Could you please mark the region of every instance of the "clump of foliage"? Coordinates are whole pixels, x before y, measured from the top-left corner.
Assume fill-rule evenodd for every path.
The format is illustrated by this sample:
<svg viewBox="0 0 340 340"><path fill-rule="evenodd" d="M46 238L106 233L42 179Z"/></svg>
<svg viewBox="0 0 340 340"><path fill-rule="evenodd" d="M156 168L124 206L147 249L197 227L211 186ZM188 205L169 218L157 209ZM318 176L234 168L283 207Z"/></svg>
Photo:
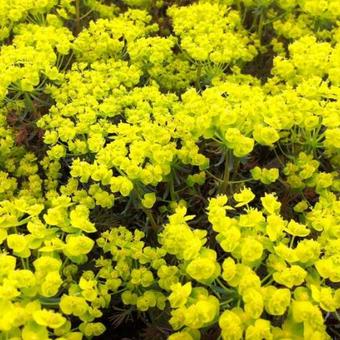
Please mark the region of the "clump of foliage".
<svg viewBox="0 0 340 340"><path fill-rule="evenodd" d="M105 337L105 331L119 332L128 319L140 319L145 329L136 329L136 338L181 340L228 339L328 339L340 337L340 103L340 3L336 0L203 0L196 1L144 0L103 1L99 0L0 0L0 288L0 340L43 339L75 340Z"/></svg>

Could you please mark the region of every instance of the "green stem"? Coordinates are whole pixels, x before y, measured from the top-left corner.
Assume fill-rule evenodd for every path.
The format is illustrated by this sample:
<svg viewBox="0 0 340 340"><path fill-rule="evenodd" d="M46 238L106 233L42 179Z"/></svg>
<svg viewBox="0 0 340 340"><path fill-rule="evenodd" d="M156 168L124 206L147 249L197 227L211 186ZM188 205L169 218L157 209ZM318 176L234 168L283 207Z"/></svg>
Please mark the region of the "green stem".
<svg viewBox="0 0 340 340"><path fill-rule="evenodd" d="M174 178L172 173L170 173L169 185L170 195L172 201L177 201L177 197L178 199L176 192L174 188Z"/></svg>
<svg viewBox="0 0 340 340"><path fill-rule="evenodd" d="M221 308L222 307L226 305L229 305L234 299L235 298L230 298L232 299L229 299L225 301L220 303Z"/></svg>
<svg viewBox="0 0 340 340"><path fill-rule="evenodd" d="M80 30L80 0L76 0L75 2L76 10L76 35L79 34Z"/></svg>
<svg viewBox="0 0 340 340"><path fill-rule="evenodd" d="M83 20L84 19L94 11L92 8L91 10L90 10L82 16L81 15L80 20Z"/></svg>
<svg viewBox="0 0 340 340"><path fill-rule="evenodd" d="M230 292L234 292L234 290L226 287L221 281L218 277L216 280L216 281L221 287L222 288L226 291Z"/></svg>
<svg viewBox="0 0 340 340"><path fill-rule="evenodd" d="M219 193L224 194L227 192L227 188L229 183L230 173L229 164L230 158L229 160L230 153L228 149L225 154L225 164L223 178L220 188Z"/></svg>
<svg viewBox="0 0 340 340"><path fill-rule="evenodd" d="M336 317L340 322L340 316L338 312L337 311L334 312Z"/></svg>
<svg viewBox="0 0 340 340"><path fill-rule="evenodd" d="M143 209L147 216L149 221L150 221L152 229L157 233L159 229L159 227L156 222L150 209Z"/></svg>
<svg viewBox="0 0 340 340"><path fill-rule="evenodd" d="M197 68L196 79L196 88L199 90L201 90L200 77L201 79L202 66L200 63Z"/></svg>
<svg viewBox="0 0 340 340"><path fill-rule="evenodd" d="M27 269L26 266L26 264L23 258L21 258L21 261L23 269Z"/></svg>
<svg viewBox="0 0 340 340"><path fill-rule="evenodd" d="M258 33L260 41L261 43L263 31L264 25L264 15L262 11L261 12L259 19L258 28Z"/></svg>
<svg viewBox="0 0 340 340"><path fill-rule="evenodd" d="M270 273L266 275L261 281L261 285L269 278L273 275Z"/></svg>
<svg viewBox="0 0 340 340"><path fill-rule="evenodd" d="M26 107L29 113L30 112L34 112L34 106L31 98L25 91L24 96L24 102Z"/></svg>

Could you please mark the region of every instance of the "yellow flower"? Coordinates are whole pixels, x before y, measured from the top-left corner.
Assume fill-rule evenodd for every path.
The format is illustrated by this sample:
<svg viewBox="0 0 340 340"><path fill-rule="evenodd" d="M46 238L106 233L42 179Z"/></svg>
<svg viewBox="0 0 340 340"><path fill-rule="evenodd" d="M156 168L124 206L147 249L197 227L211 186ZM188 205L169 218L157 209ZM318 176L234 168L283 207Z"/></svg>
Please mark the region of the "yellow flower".
<svg viewBox="0 0 340 340"><path fill-rule="evenodd" d="M38 325L45 326L54 329L61 327L66 321L66 318L65 318L59 313L54 312L50 310L42 309L44 310L38 310L33 313L33 317L34 321L36 321Z"/></svg>
<svg viewBox="0 0 340 340"><path fill-rule="evenodd" d="M255 197L254 193L252 192L250 188L246 188L246 186L241 192L237 193L234 194L233 197L237 203L235 206L236 207L240 207L247 204L252 201Z"/></svg>

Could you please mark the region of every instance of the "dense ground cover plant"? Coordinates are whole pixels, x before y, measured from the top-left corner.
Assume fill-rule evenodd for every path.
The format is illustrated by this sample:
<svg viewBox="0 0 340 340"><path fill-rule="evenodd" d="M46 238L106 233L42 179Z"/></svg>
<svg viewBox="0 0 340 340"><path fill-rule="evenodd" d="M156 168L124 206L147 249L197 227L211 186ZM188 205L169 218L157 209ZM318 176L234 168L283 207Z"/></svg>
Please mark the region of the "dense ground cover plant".
<svg viewBox="0 0 340 340"><path fill-rule="evenodd" d="M0 0L0 226L0 339L57 339L61 340L134 338L184 340L213 339L340 339L340 103L340 6L338 0L156 0L101 1L97 0ZM128 329L131 322L138 323L133 334Z"/></svg>

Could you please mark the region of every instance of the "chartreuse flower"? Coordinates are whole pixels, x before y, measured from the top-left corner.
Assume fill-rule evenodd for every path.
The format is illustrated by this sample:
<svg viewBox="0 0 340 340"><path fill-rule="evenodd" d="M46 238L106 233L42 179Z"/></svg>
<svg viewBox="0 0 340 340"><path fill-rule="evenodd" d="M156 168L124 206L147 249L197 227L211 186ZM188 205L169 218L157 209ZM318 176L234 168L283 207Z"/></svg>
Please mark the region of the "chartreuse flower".
<svg viewBox="0 0 340 340"><path fill-rule="evenodd" d="M336 171L340 165L339 54L340 30L337 26L340 10L337 0L289 0L199 1L191 5L175 4L168 7L166 20L163 1L124 0L124 8L97 0L81 2L68 0L0 0L0 64L2 71L0 87L0 242L3 248L0 257L0 337L27 340L42 340L56 337L61 340L101 337L106 327L98 321L110 304L121 301L127 310L163 315L175 331L169 339L197 340L219 324L222 339L328 339L325 313L335 313L340 307L340 290L335 288L340 281L339 239L340 179ZM149 233L140 231L138 208L153 209L159 221L166 221L166 207L155 208L156 200L167 202L172 197L169 208L174 210L156 235L160 243L151 245ZM121 209L122 218L137 209L130 228L110 226L99 235L97 221ZM257 53L273 55L273 68L264 75L255 74L252 61ZM228 196L203 197L210 189L212 193L225 167L225 180L229 171ZM208 225L202 211L203 198L209 199L207 210ZM263 36L271 36L269 44L264 45ZM251 30L244 22L254 18ZM197 210L198 218L186 214ZM242 190L244 180L251 186ZM247 206L241 213L236 208Z"/></svg>
<svg viewBox="0 0 340 340"><path fill-rule="evenodd" d="M244 310L247 316L248 316L253 319L256 319L261 318L260 317L263 312L264 306L263 297L261 293L256 289L252 288L247 288L242 294L242 298L244 302Z"/></svg>
<svg viewBox="0 0 340 340"><path fill-rule="evenodd" d="M97 231L93 223L89 221L89 209L84 205L77 205L70 213L70 221L72 226L83 231L89 233Z"/></svg>
<svg viewBox="0 0 340 340"><path fill-rule="evenodd" d="M36 275L39 273L42 278L46 276L47 273L52 272L58 272L62 265L62 261L56 258L49 256L41 256L33 262L33 265L36 271Z"/></svg>
<svg viewBox="0 0 340 340"><path fill-rule="evenodd" d="M281 205L281 204L273 194L265 194L265 196L261 198L261 202L267 214L274 214L279 212Z"/></svg>
<svg viewBox="0 0 340 340"><path fill-rule="evenodd" d="M224 4L203 2L187 6L178 7L174 6L169 8L168 13L173 21L175 34L181 38L181 48L186 51L190 58L200 62L207 61L218 64L230 64L235 63L239 60L250 61L256 54L256 48L251 42L250 38L241 25L240 17L238 12L231 10ZM204 30L199 28L204 26Z"/></svg>
<svg viewBox="0 0 340 340"><path fill-rule="evenodd" d="M98 336L102 335L105 331L106 329L104 325L102 323L98 322L88 322L90 323L84 322L86 323L82 323L79 327L80 331L86 336L89 337Z"/></svg>
<svg viewBox="0 0 340 340"><path fill-rule="evenodd" d="M218 196L210 199L209 204L207 209L208 211L208 217L209 221L212 225L214 231L221 233L230 229L234 223L235 224L237 222L226 216L226 210L232 210L233 208L225 204L228 202L228 197L225 195L218 195Z"/></svg>
<svg viewBox="0 0 340 340"><path fill-rule="evenodd" d="M190 216L186 216L186 208L182 207L177 207L175 214L171 215L169 219L169 223L164 226L164 230L159 234L159 241L163 248L170 254L175 255L179 259L190 260L195 258L199 253L202 247L205 242L206 231L202 230L194 230L193 232L186 222L193 218Z"/></svg>
<svg viewBox="0 0 340 340"><path fill-rule="evenodd" d="M260 318L256 320L254 324L249 326L246 330L245 337L246 340L257 339L255 340L266 339L273 339L273 338L271 330L271 325L269 321L264 319Z"/></svg>
<svg viewBox="0 0 340 340"><path fill-rule="evenodd" d="M142 205L146 208L148 209L152 208L156 201L156 194L154 193L146 193L143 197L142 201Z"/></svg>
<svg viewBox="0 0 340 340"><path fill-rule="evenodd" d="M260 144L269 146L273 146L274 143L278 141L280 137L277 131L272 127L260 125L256 125L253 131L253 136L256 142Z"/></svg>
<svg viewBox="0 0 340 340"><path fill-rule="evenodd" d="M317 306L313 304L309 301L299 301L293 300L291 305L292 315L295 322L303 322L307 326L311 326L315 330L323 330L323 323L324 323L321 311Z"/></svg>
<svg viewBox="0 0 340 340"><path fill-rule="evenodd" d="M297 262L299 259L295 249L293 249L282 243L279 243L278 245L274 247L275 253L288 262L291 263Z"/></svg>
<svg viewBox="0 0 340 340"><path fill-rule="evenodd" d="M304 225L296 222L293 220L291 220L285 229L285 231L291 235L296 236L303 237L307 237L305 236L309 235L310 231L307 226Z"/></svg>
<svg viewBox="0 0 340 340"><path fill-rule="evenodd" d="M26 236L25 238L25 235L16 234L12 234L7 237L7 244L10 249L11 249L20 256L20 255L18 254L22 254L21 256L24 257L25 257L29 256L30 252L28 248L28 240Z"/></svg>
<svg viewBox="0 0 340 340"><path fill-rule="evenodd" d="M233 197L237 203L235 206L236 207L240 207L247 204L252 201L255 197L254 193L252 192L250 188L243 188L239 193L235 193L233 196Z"/></svg>
<svg viewBox="0 0 340 340"><path fill-rule="evenodd" d="M232 150L233 148L233 153L235 156L240 158L245 156L249 154L253 149L254 145L254 140L251 138L245 136L241 133L239 129L235 128L228 128L225 134L225 138L228 148L229 146Z"/></svg>
<svg viewBox="0 0 340 340"><path fill-rule="evenodd" d="M206 294L208 295L202 295L198 298L196 302L195 302L185 309L185 316L184 325L194 329L197 329L205 327L211 324L217 320L219 313L219 301L215 296ZM173 318L170 318L170 324L171 324Z"/></svg>
<svg viewBox="0 0 340 340"><path fill-rule="evenodd" d="M81 235L69 235L66 241L66 245L63 251L64 251L65 255L73 257L75 257L88 254L90 252L94 245L94 241L91 239L85 236Z"/></svg>
<svg viewBox="0 0 340 340"><path fill-rule="evenodd" d="M243 331L244 331L243 326L242 318L240 316L236 311L230 310L226 310L220 315L219 320L219 325L222 330L222 339L225 340L235 340L242 339Z"/></svg>
<svg viewBox="0 0 340 340"><path fill-rule="evenodd" d="M295 212L301 213L308 209L308 202L307 202L303 200L303 201L298 202L294 207L295 208L293 208Z"/></svg>
<svg viewBox="0 0 340 340"><path fill-rule="evenodd" d="M190 262L186 268L187 274L194 279L199 282L205 284L209 284L213 281L219 276L220 272L220 267L217 261L217 256L216 252L210 249L202 248L200 254L194 259Z"/></svg>
<svg viewBox="0 0 340 340"><path fill-rule="evenodd" d="M61 327L66 321L66 318L64 317L59 313L44 309L40 310L33 313L33 318L36 323L41 326L45 326L54 329Z"/></svg>
<svg viewBox="0 0 340 340"><path fill-rule="evenodd" d="M151 18L147 11L143 10L130 9L122 15L111 19L104 19L102 18L96 21L92 21L88 29L82 31L74 42L74 49L78 59L82 61L90 62L111 57L122 57L124 46L124 41L131 43L138 38L145 36L157 30L157 24L150 24ZM98 40L100 37L102 41L100 45L92 43Z"/></svg>
<svg viewBox="0 0 340 340"><path fill-rule="evenodd" d="M137 303L137 301L138 295L135 293L130 292L132 291L126 290L122 293L121 298L123 303L127 305L136 305Z"/></svg>
<svg viewBox="0 0 340 340"><path fill-rule="evenodd" d="M304 281L307 275L307 272L301 267L297 265L293 265L290 267L285 269L280 272L274 272L273 277L274 281L287 287L290 288L301 285Z"/></svg>
<svg viewBox="0 0 340 340"><path fill-rule="evenodd" d="M226 282L230 281L235 277L237 269L236 263L232 257L227 257L223 262L222 267L223 271L222 273L222 277Z"/></svg>
<svg viewBox="0 0 340 340"><path fill-rule="evenodd" d="M22 336L23 340L33 340L44 339L48 339L48 331L46 326L42 326L37 323L33 321L28 321L24 326L22 330ZM57 319L53 320L54 321Z"/></svg>
<svg viewBox="0 0 340 340"><path fill-rule="evenodd" d="M319 287L315 285L311 285L311 293L313 300L319 303L320 307L324 310L328 312L333 312L338 308L337 306L338 304L335 298L334 293L334 292L331 287Z"/></svg>
<svg viewBox="0 0 340 340"><path fill-rule="evenodd" d="M184 306L187 302L187 300L191 293L192 289L191 282L187 282L186 284L182 285L179 283L173 284L171 287L171 293L168 298L169 301L172 308L178 308Z"/></svg>
<svg viewBox="0 0 340 340"><path fill-rule="evenodd" d="M283 315L286 311L290 304L291 298L291 294L289 289L283 288L277 288L273 286L269 286L262 288L262 290L264 298L264 306L266 311L271 315Z"/></svg>
<svg viewBox="0 0 340 340"><path fill-rule="evenodd" d="M276 214L272 214L272 215L267 216L266 227L266 233L271 241L275 241L283 237L284 235L283 231L287 223L281 216Z"/></svg>
<svg viewBox="0 0 340 340"><path fill-rule="evenodd" d="M316 263L320 256L321 246L318 242L314 240L305 239L301 241L300 241L295 249L296 256L298 257L299 261L305 264L310 265Z"/></svg>
<svg viewBox="0 0 340 340"><path fill-rule="evenodd" d="M276 168L266 169L268 168L261 168L257 166L250 170L250 174L251 173L253 179L258 180L262 183L267 185L272 183L276 181L279 177L279 170Z"/></svg>
<svg viewBox="0 0 340 340"><path fill-rule="evenodd" d="M176 266L168 266L163 264L160 267L157 271L158 280L158 284L161 288L165 290L170 291L173 284L177 284L179 280L179 268Z"/></svg>
<svg viewBox="0 0 340 340"><path fill-rule="evenodd" d="M193 329L187 327L183 330L172 334L167 338L170 340L199 340L201 337L199 330Z"/></svg>
<svg viewBox="0 0 340 340"><path fill-rule="evenodd" d="M252 238L246 238L242 240L241 241L241 257L243 262L248 264L252 262L256 261L262 257L263 251L263 247L262 243Z"/></svg>
<svg viewBox="0 0 340 340"><path fill-rule="evenodd" d="M63 281L60 275L57 271L50 271L45 277L42 283L41 284L40 291L41 295L47 297L51 297L57 295L58 292L61 285L62 285Z"/></svg>
<svg viewBox="0 0 340 340"><path fill-rule="evenodd" d="M87 312L89 307L84 298L79 296L63 295L61 298L60 303L60 307L62 312L66 315L82 316L83 315Z"/></svg>
<svg viewBox="0 0 340 340"><path fill-rule="evenodd" d="M326 279L329 278L330 281L335 282L340 282L340 278L339 259L339 255L334 255L329 257L320 259L315 262L315 266L320 276Z"/></svg>
<svg viewBox="0 0 340 340"><path fill-rule="evenodd" d="M151 291L147 291L143 293L143 295L137 297L136 304L137 309L143 312L147 311L148 309L156 306L157 298L156 300L156 295Z"/></svg>
<svg viewBox="0 0 340 340"><path fill-rule="evenodd" d="M154 278L152 272L148 270L148 269L144 267L141 267L137 269L133 269L131 272L131 280L130 282L135 285L140 285L144 287L148 287L152 285L154 281Z"/></svg>

